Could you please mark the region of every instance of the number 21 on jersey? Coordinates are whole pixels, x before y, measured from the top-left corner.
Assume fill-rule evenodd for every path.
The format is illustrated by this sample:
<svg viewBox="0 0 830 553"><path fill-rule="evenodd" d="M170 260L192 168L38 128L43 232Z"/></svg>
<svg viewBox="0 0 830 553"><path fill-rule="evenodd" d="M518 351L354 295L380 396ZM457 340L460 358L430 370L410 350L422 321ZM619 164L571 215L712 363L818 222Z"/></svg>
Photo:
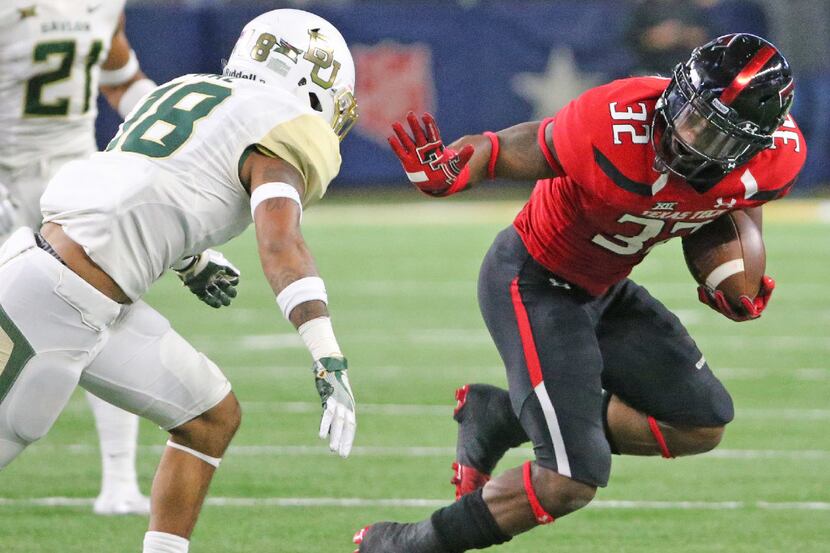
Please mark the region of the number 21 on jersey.
<svg viewBox="0 0 830 553"><path fill-rule="evenodd" d="M197 122L208 115L214 108L231 95L233 89L215 83L203 82L175 83L161 87L152 92L123 124L119 132L107 146L106 151L117 150L141 154L155 158L168 157L181 147L190 137Z"/></svg>
<svg viewBox="0 0 830 553"><path fill-rule="evenodd" d="M47 69L34 75L26 82L23 115L27 117L66 117L70 112L73 102L81 99L71 98L71 92L46 101L44 91L53 85L57 85L74 78L72 73L78 47L77 42L73 40L42 42L35 45L32 55L32 62L38 67L42 65L48 67L48 63L57 63L57 67L51 70ZM84 62L84 74L83 101L78 103L77 113L86 113L90 110L91 93L91 70L98 63L104 44L98 39L91 43Z"/></svg>

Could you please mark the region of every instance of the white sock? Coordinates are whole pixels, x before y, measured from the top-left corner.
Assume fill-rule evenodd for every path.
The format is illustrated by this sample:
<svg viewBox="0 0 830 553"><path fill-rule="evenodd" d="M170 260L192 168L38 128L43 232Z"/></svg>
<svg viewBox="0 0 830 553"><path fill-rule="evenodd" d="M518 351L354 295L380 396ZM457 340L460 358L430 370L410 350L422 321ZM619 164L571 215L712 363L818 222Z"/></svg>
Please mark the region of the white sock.
<svg viewBox="0 0 830 553"><path fill-rule="evenodd" d="M123 493L129 491L138 492L138 487L135 463L136 455L136 446L138 431L138 417L132 414L114 406L87 391L87 398L93 413L99 437L102 465L102 480L101 493Z"/></svg>
<svg viewBox="0 0 830 553"><path fill-rule="evenodd" d="M189 540L179 536L167 533L152 531L146 532L143 544L143 553L188 553L189 545Z"/></svg>

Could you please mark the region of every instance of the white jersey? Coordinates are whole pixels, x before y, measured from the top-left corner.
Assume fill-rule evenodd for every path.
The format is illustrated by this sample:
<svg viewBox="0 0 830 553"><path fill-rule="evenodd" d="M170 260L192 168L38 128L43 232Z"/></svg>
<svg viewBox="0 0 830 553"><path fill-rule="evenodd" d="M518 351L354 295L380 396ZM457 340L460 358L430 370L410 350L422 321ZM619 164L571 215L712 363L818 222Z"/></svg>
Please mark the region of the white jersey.
<svg viewBox="0 0 830 553"><path fill-rule="evenodd" d="M100 65L107 57L125 0L3 0L0 10L0 129L0 168L15 169L24 167L44 158L73 155L84 156L95 150L94 127Z"/></svg>
<svg viewBox="0 0 830 553"><path fill-rule="evenodd" d="M186 75L160 86L137 105L105 151L65 165L50 182L41 202L44 221L58 223L122 289L134 301L177 260L227 242L251 224L250 197L239 179L239 171L251 148L282 158L298 169L305 179L304 206L322 197L340 167L339 142L330 125L310 106L289 93L253 81L212 75Z"/></svg>

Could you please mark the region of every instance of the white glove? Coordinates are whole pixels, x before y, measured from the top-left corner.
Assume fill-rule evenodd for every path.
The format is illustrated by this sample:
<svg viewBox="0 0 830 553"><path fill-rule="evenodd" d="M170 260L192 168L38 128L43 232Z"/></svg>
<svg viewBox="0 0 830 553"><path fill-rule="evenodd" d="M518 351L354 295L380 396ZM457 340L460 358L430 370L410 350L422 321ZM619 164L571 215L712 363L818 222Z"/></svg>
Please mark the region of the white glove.
<svg viewBox="0 0 830 553"><path fill-rule="evenodd" d="M14 205L9 199L10 195L7 188L4 185L0 184L0 237L6 236L8 234L15 228L16 217L17 211Z"/></svg>
<svg viewBox="0 0 830 553"><path fill-rule="evenodd" d="M322 402L323 412L320 425L319 437L324 440L328 435L330 450L344 458L348 456L352 448L356 429L355 402L348 378L347 371L347 362L345 358L331 357L325 357L315 361L312 369L315 375L315 384Z"/></svg>
<svg viewBox="0 0 830 553"><path fill-rule="evenodd" d="M217 308L230 305L231 301L237 294L236 287L239 283L240 271L219 252L209 249L196 256L184 259L172 267L184 284L202 301L212 307Z"/></svg>

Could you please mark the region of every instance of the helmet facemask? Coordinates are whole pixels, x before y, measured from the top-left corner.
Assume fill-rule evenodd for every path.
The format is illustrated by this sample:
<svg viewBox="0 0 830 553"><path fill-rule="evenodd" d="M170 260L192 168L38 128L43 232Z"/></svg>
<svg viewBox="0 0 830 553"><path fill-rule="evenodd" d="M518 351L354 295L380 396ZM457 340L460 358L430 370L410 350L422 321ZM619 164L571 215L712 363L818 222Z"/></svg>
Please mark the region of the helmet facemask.
<svg viewBox="0 0 830 553"><path fill-rule="evenodd" d="M308 98L312 109L321 113L329 122L341 142L357 121L358 115L357 103L353 91L353 84L347 83L354 80L354 69L350 57L347 61L347 67L338 61L326 35L319 29L309 29L309 46L302 58L314 65L308 78L302 80L301 90L307 89ZM350 72L352 76L345 79L340 75L341 69L345 72Z"/></svg>
<svg viewBox="0 0 830 553"><path fill-rule="evenodd" d="M772 146L772 134L765 134L751 121L742 120L734 109L723 104L711 91L705 90L699 93L693 82L696 77L686 64L677 64L673 79L662 95L657 106L654 125L652 125L652 142L656 155L655 166L660 169L667 169L688 180L707 180L718 179L735 168L745 163L760 151ZM659 126L663 131L659 141L655 141L654 128Z"/></svg>

